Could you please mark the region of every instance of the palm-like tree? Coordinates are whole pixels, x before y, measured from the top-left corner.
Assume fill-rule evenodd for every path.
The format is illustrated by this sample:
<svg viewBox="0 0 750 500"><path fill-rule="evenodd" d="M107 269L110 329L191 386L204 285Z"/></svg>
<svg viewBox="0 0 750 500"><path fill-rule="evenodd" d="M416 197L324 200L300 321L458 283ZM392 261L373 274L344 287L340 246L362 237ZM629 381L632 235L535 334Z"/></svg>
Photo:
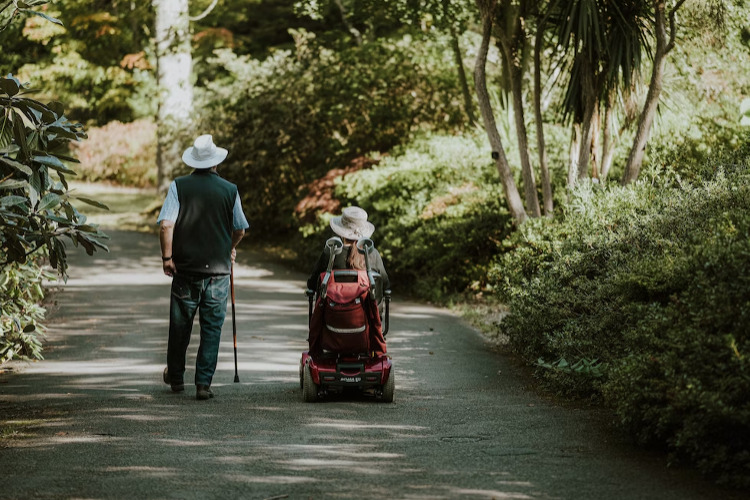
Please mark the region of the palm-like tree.
<svg viewBox="0 0 750 500"><path fill-rule="evenodd" d="M572 120L575 130L580 128L579 150L575 162L571 162L568 181L570 185L588 176L591 161L592 145L598 142L597 125L603 115L602 171L604 178L609 168L613 143L610 130L612 114L617 95L627 97L632 91L640 73L645 53L650 50L649 33L650 2L641 0L575 0L567 2L550 2L549 22L554 28L560 56L560 63L569 69L562 73L567 78L565 97L561 107L563 116ZM600 174L595 167L594 174L597 178Z"/></svg>

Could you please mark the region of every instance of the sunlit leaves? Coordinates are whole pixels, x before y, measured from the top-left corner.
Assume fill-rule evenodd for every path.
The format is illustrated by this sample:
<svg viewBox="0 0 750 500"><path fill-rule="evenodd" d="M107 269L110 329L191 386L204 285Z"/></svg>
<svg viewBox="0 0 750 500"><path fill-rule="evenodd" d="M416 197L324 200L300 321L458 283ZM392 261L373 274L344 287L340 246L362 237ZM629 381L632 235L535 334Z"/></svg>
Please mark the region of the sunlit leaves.
<svg viewBox="0 0 750 500"><path fill-rule="evenodd" d="M42 359L41 350L41 340L46 330L41 322L44 318L45 310L39 303L45 297L41 284L43 280L51 280L55 277L34 263L23 264L15 263L0 269L0 295L4 300L0 301L0 364L14 358L29 359Z"/></svg>
<svg viewBox="0 0 750 500"><path fill-rule="evenodd" d="M11 24L16 16L22 14L41 17L57 25L63 25L60 20L49 15L40 10L35 9L49 3L49 0L12 0L3 2L0 6L0 31L4 30Z"/></svg>
<svg viewBox="0 0 750 500"><path fill-rule="evenodd" d="M22 96L30 90L15 77L0 78L0 105L3 111L0 132L0 210L3 222L0 226L0 269L15 262L24 263L30 255L40 251L45 251L53 268L66 278L67 261L62 239L66 238L76 246L81 245L90 255L98 248L106 250L106 246L99 241L107 237L94 225L87 224L86 219L71 203L64 177L77 174L67 164L78 161L68 155L68 143L85 137L82 126L65 118L63 106L58 101L47 104ZM102 204L84 197L80 201L99 208L107 208Z"/></svg>

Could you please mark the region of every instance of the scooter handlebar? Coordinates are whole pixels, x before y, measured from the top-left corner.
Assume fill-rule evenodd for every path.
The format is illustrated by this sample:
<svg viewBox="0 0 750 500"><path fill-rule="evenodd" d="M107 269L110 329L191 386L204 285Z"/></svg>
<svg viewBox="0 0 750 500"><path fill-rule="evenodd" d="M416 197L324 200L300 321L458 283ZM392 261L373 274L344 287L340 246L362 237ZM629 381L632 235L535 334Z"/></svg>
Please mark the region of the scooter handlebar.
<svg viewBox="0 0 750 500"><path fill-rule="evenodd" d="M329 254L333 256L338 255L342 252L343 248L343 241L338 237L335 236L330 238L326 241L325 246L328 250Z"/></svg>
<svg viewBox="0 0 750 500"><path fill-rule="evenodd" d="M357 241L356 245L358 252L367 255L373 251L374 247L374 242L369 238L362 238Z"/></svg>
<svg viewBox="0 0 750 500"><path fill-rule="evenodd" d="M325 275L321 284L321 295L324 299L327 294L327 287L334 261L335 256L341 254L343 247L343 241L338 237L335 236L328 239L325 244L325 247L329 255L329 259Z"/></svg>

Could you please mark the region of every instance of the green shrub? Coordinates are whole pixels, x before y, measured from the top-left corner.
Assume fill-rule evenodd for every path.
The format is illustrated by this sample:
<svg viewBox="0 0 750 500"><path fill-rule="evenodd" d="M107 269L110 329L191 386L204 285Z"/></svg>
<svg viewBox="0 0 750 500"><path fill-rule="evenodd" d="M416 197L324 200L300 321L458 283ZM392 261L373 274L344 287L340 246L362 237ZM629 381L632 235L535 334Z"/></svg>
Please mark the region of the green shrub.
<svg viewBox="0 0 750 500"><path fill-rule="evenodd" d="M66 177L76 173L67 165L78 161L69 155L69 143L86 137L81 125L72 123L64 115L63 106L57 102L45 104L28 97L30 89L11 75L0 78L0 109L3 115L3 125L0 129L0 332L0 363L16 357L39 358L41 346L37 336L43 333L40 323L45 310L36 304L44 297L40 284L43 277L38 259L45 253L50 265L62 278L67 279L67 258L65 240L82 246L90 256L97 248L108 250L101 240L107 237L72 204L76 201L105 208L101 203L69 193Z"/></svg>
<svg viewBox="0 0 750 500"><path fill-rule="evenodd" d="M68 190L67 176L75 176L76 172L67 165L79 161L69 155L70 143L86 137L81 124L70 122L65 115L63 105L57 101L46 104L27 97L31 92L27 84L22 84L15 76L0 77L0 107L4 116L3 127L0 127L0 218L4 222L0 226L0 268L15 262L25 263L30 256L41 250L46 251L51 266L66 278L67 261L64 240L69 240L75 245L81 245L90 256L98 248L108 250L101 240L107 236L98 230L98 226L87 223L87 217L79 212L73 203L77 201L104 208L102 204L90 199L72 194Z"/></svg>
<svg viewBox="0 0 750 500"><path fill-rule="evenodd" d="M664 445L679 459L688 460L721 482L743 487L750 486L750 385L750 271L750 177L746 156L739 155L712 176L691 185L664 171L658 179L646 177L634 186L602 189L586 184L575 192L562 221L537 220L525 225L515 238L513 251L498 258L490 278L501 290L511 312L500 326L516 350L531 362L537 362L539 376L556 391L582 396L600 396L617 411L623 425L643 442ZM565 367L597 362L597 371L562 369L557 360L565 360Z"/></svg>
<svg viewBox="0 0 750 500"><path fill-rule="evenodd" d="M148 118L129 123L112 122L102 127L95 127L87 130L88 138L80 143L72 143L71 147L75 150L80 163L78 171L80 180L95 182L102 181L116 184L139 187L149 187L155 185L156 171L156 124Z"/></svg>
<svg viewBox="0 0 750 500"><path fill-rule="evenodd" d="M54 275L44 272L41 266L34 262L28 262L24 264L15 263L0 268L0 365L12 359L42 359L41 350L41 338L44 334L45 328L42 324L46 311L40 304L44 298L43 280L53 279Z"/></svg>

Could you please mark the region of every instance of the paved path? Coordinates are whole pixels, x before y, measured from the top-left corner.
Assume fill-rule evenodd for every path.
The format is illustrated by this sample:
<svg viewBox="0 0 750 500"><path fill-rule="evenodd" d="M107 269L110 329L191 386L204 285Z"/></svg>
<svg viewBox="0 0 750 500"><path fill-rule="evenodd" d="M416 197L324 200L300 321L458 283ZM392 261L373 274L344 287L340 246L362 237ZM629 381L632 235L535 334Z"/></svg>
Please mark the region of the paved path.
<svg viewBox="0 0 750 500"><path fill-rule="evenodd" d="M495 498L500 499L702 499L731 497L686 473L666 468L663 458L639 452L600 428L588 412L558 407L526 390L524 378L505 357L492 353L477 333L447 311L399 300L396 286L389 346L397 370L396 403L385 404L364 400L342 400L312 404L302 403L298 380L298 359L305 346L307 305L303 292L304 276L276 266L254 264L252 255L242 251L236 273L240 384L234 384L231 321L225 326L213 401L196 401L191 385L184 394L173 394L160 380L165 360L169 282L161 273L157 237L135 233L113 233L112 254L72 255L71 277L62 293L56 295L45 361L28 365L18 373L0 375L0 427L18 434L0 440L0 498L250 498L333 499L386 498L409 499ZM197 343L195 335L188 355L193 362Z"/></svg>

